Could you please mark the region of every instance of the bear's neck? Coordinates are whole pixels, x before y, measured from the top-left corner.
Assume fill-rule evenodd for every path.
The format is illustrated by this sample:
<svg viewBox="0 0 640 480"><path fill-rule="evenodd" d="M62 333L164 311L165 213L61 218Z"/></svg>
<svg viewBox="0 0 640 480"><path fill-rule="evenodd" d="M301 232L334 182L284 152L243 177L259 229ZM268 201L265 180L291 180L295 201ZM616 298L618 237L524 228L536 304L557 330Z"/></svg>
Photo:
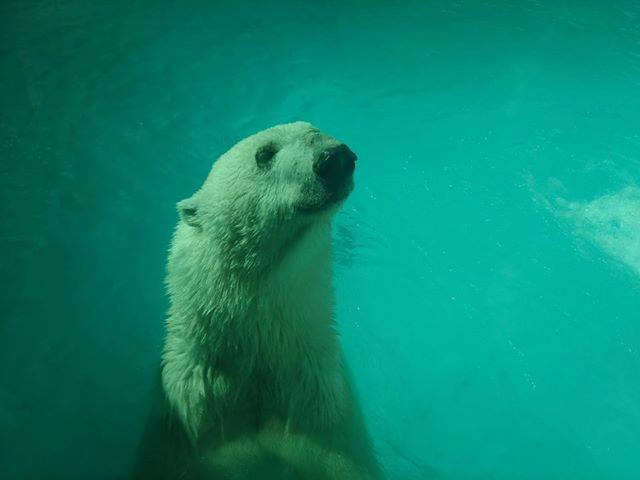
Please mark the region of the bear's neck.
<svg viewBox="0 0 640 480"><path fill-rule="evenodd" d="M266 346L278 339L290 345L296 345L302 348L315 338L334 338L334 297L331 281L332 254L331 256L330 228L319 228L304 235L277 258L269 258L274 263L264 265L254 262L255 269L238 268L238 262L219 250L221 244L211 239L189 237L187 242L183 242L178 231L170 254L168 284L172 304L169 321L169 336L179 336L208 358L210 351L220 351L220 344L235 345L241 350L248 341L264 347L257 351L269 350Z"/></svg>

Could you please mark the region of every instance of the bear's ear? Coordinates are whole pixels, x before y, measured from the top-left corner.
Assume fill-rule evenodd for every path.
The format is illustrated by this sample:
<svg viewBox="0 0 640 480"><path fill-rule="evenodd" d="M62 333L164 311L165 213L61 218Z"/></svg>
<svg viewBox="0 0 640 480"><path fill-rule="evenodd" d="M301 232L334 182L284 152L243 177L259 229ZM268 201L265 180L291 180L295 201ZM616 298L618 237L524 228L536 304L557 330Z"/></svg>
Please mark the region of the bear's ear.
<svg viewBox="0 0 640 480"><path fill-rule="evenodd" d="M200 226L199 218L198 213L198 207L196 202L193 198L189 198L179 202L177 206L180 217L186 224L190 226L199 228Z"/></svg>

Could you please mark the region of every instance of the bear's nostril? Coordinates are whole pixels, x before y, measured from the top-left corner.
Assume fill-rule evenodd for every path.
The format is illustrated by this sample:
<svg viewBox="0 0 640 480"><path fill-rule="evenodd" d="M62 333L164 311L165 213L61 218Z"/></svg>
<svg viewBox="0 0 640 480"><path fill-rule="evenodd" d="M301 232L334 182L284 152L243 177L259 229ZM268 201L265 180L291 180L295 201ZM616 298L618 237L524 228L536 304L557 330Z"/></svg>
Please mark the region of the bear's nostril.
<svg viewBox="0 0 640 480"><path fill-rule="evenodd" d="M333 164L330 152L326 151L321 153L319 157L314 164L314 172L321 176L328 174L334 165Z"/></svg>
<svg viewBox="0 0 640 480"><path fill-rule="evenodd" d="M323 181L328 186L333 187L342 183L346 178L352 174L355 168L356 156L346 145L342 144L335 147L332 147L320 153L314 162L313 166L313 170Z"/></svg>

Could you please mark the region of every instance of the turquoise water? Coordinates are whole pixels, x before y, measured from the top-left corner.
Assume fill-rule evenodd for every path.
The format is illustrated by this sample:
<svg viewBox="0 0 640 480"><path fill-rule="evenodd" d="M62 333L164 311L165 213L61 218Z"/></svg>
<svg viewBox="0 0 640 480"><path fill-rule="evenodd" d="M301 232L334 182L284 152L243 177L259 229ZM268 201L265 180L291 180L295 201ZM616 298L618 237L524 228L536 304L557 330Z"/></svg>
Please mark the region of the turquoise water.
<svg viewBox="0 0 640 480"><path fill-rule="evenodd" d="M336 282L340 330L375 444L390 479L640 479L640 4L636 1L476 1L179 2L67 1L3 2L0 11L0 198L2 243L0 321L0 470L6 479L126 479L149 403L149 390L161 347L166 300L162 283L166 252L176 216L175 203L197 189L216 156L242 137L276 123L304 118L346 142L359 154L355 191L336 221Z"/></svg>

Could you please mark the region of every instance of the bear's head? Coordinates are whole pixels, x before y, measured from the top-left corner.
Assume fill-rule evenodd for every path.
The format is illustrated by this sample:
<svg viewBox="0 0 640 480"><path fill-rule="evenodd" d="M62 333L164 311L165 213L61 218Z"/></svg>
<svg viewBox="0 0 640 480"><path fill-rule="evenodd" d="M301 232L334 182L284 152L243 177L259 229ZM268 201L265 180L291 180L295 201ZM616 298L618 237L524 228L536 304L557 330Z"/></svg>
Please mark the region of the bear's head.
<svg viewBox="0 0 640 480"><path fill-rule="evenodd" d="M323 238L321 243L329 241L329 221L352 190L356 156L344 143L324 134L307 122L297 122L275 126L243 139L218 159L202 187L190 198L179 202L178 208L184 227L192 230L191 234L212 240L218 253L222 253L231 266L242 268L264 266L281 258L283 254L292 251L305 237ZM305 251L313 253L313 246L306 245Z"/></svg>

